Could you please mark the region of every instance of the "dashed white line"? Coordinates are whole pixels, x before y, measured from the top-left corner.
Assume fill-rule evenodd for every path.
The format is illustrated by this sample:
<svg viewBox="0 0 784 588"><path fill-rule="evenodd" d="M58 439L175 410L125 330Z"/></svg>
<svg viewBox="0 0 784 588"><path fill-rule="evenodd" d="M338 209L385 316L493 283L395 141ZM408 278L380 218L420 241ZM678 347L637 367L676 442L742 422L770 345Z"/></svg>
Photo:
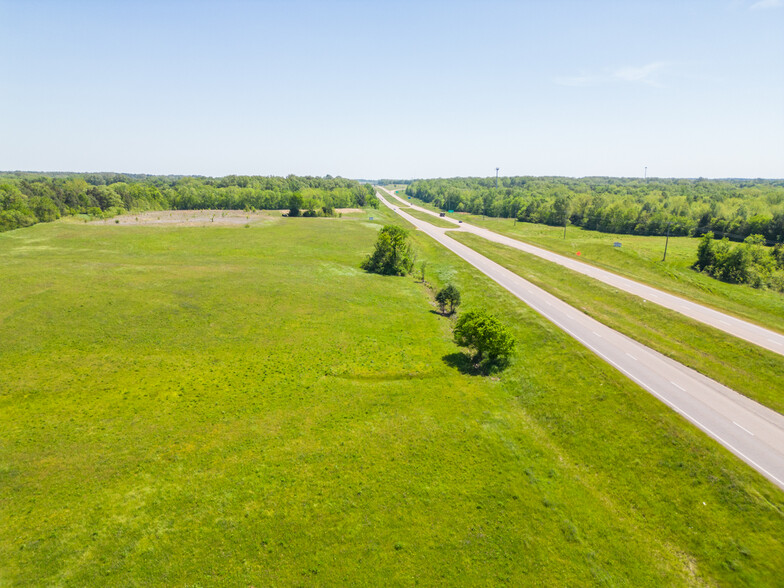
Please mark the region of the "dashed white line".
<svg viewBox="0 0 784 588"><path fill-rule="evenodd" d="M592 331L594 335L600 338L603 338L602 335L594 331Z"/></svg>
<svg viewBox="0 0 784 588"><path fill-rule="evenodd" d="M700 428L706 433L718 441L743 460L780 486L784 488L784 482L746 454L717 434L704 424L674 404L634 374L625 369L610 357L584 340L554 317L550 317L551 321L606 361L647 390L676 412ZM727 419L750 435L755 435L731 419ZM768 340L781 346L782 342L769 337ZM686 390L674 382L670 381L673 385L681 390ZM478 268L475 263L464 257L470 263ZM638 361L633 355L626 353L631 358ZM597 332L593 331L596 336L601 337Z"/></svg>
<svg viewBox="0 0 784 588"><path fill-rule="evenodd" d="M671 381L670 382L670 383L680 390L685 392L686 391L685 388L684 388L675 382Z"/></svg>
<svg viewBox="0 0 784 588"><path fill-rule="evenodd" d="M768 477L781 487L784 488L784 482L754 460L717 434L697 419L658 393L655 389L648 387L645 383L603 354L597 349L586 343L584 343L588 348L592 350L600 356L605 358L608 362L641 386L648 390L665 404L671 407L674 411L693 423L705 432L762 473ZM561 326L566 332L577 338L575 334Z"/></svg>
<svg viewBox="0 0 784 588"><path fill-rule="evenodd" d="M754 433L753 433L736 422L734 421L732 421L735 425L747 433L752 436L755 436Z"/></svg>

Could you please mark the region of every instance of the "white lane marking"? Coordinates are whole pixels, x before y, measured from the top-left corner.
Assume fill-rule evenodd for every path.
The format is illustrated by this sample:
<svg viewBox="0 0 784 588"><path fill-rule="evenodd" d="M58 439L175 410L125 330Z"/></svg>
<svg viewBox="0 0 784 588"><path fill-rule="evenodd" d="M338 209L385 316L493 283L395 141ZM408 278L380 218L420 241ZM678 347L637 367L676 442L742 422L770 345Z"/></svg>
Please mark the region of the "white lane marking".
<svg viewBox="0 0 784 588"><path fill-rule="evenodd" d="M636 361L637 361L637 358L636 357L632 355L627 352L626 351L626 355Z"/></svg>
<svg viewBox="0 0 784 588"><path fill-rule="evenodd" d="M662 402L684 417L750 465L776 483L779 487L784 488L784 480L780 479L753 459L716 433L698 419L676 405L634 374L625 369L600 350L592 345L553 317L549 317L550 321L617 369L639 385L650 392ZM480 271L493 279L484 269L476 265L453 249L447 246L454 253L466 260Z"/></svg>
<svg viewBox="0 0 784 588"><path fill-rule="evenodd" d="M686 392L685 388L684 388L676 383L677 382L670 381L670 383L674 385L676 387L682 391Z"/></svg>
<svg viewBox="0 0 784 588"><path fill-rule="evenodd" d="M555 255L552 260L563 265L574 263L575 267L580 267L580 271L586 275L591 275L592 271L596 270L600 275L618 278L608 272L604 272L588 266L586 267L584 263L578 262L568 259L564 259L560 256ZM697 305L686 301L680 300L676 297L670 294L663 294L664 298L668 300L677 299L676 305L683 309L691 309ZM767 341L774 344L778 347L784 347L784 343L768 337ZM648 292L641 296L647 295L648 299L657 299L661 297L660 295ZM516 242L510 246L525 250L529 250L523 244ZM623 278L619 278L626 282L644 288L648 288L643 284L637 284L630 280ZM422 209L413 205L412 208L419 209L435 217L436 213L426 209ZM476 232L483 230L468 224L466 226L473 231ZM492 234L491 240L498 241L499 235L494 234L490 231L486 231ZM531 247L532 250L536 250L540 256L545 251L535 247ZM712 314L720 315L721 313L702 308L701 310L706 311ZM725 321L719 320L720 323L731 328L733 326ZM410 204L398 196L393 196L402 202ZM746 339L737 333L731 333L739 337ZM397 214L401 214L401 210L396 210ZM552 255L551 251L547 253ZM606 279L606 277L599 279ZM674 306L672 309L675 310Z"/></svg>
<svg viewBox="0 0 784 588"><path fill-rule="evenodd" d="M662 402L687 419L749 464L784 489L784 480L780 479L771 472L727 441L699 420L672 402L632 373L625 369L595 347L586 341L581 339L577 334L550 317L552 322L606 361L639 385L650 392Z"/></svg>
<svg viewBox="0 0 784 588"><path fill-rule="evenodd" d="M752 436L755 436L754 433L753 433L747 429L736 422L732 420L733 424L734 424L747 433Z"/></svg>
<svg viewBox="0 0 784 588"><path fill-rule="evenodd" d="M594 331L592 331L594 335L600 338L603 338L602 335Z"/></svg>

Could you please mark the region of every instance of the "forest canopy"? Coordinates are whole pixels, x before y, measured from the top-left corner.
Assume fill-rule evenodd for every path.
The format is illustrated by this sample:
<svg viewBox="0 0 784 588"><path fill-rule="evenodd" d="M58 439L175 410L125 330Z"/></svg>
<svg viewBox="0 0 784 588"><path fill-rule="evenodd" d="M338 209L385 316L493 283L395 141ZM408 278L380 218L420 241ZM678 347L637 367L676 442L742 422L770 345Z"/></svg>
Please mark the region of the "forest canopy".
<svg viewBox="0 0 784 588"><path fill-rule="evenodd" d="M749 235L742 244L731 245L728 239L714 240L713 232L709 232L701 238L694 268L718 279L732 283L748 284L756 288L768 288L784 293L784 246L779 243L772 248L764 247L764 238L760 235Z"/></svg>
<svg viewBox="0 0 784 588"><path fill-rule="evenodd" d="M107 217L129 211L180 209L287 209L295 195L301 200L303 210L319 210L370 205L378 206L373 186L344 178L300 176L274 177L232 175L220 178L193 176L156 176L110 173L73 174L48 173L4 172L0 174L0 232L39 223L48 222L67 215L84 214L99 217Z"/></svg>
<svg viewBox="0 0 784 588"><path fill-rule="evenodd" d="M588 229L621 234L660 235L665 234L698 236L708 232L740 242L750 235L759 234L770 244L784 241L784 180L746 179L709 180L705 179L653 179L596 177L578 178L524 176L499 178L497 189L494 178L462 178L419 180L407 186L406 194L432 204L442 209L497 217L516 218L520 221L562 226L565 222Z"/></svg>

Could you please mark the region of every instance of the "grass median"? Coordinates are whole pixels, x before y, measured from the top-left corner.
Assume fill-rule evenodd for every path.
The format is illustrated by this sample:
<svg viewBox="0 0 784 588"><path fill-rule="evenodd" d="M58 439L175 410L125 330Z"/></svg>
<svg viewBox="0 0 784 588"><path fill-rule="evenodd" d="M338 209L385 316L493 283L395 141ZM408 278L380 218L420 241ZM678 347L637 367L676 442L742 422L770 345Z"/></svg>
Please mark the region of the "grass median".
<svg viewBox="0 0 784 588"><path fill-rule="evenodd" d="M404 212L420 220L423 220L437 227L452 229L458 229L459 225L456 224L431 215L421 211L405 207Z"/></svg>
<svg viewBox="0 0 784 588"><path fill-rule="evenodd" d="M715 380L779 412L784 414L784 357L734 337L704 324L578 273L524 252L486 240L473 234L450 233L450 236L540 287L606 325Z"/></svg>
<svg viewBox="0 0 784 588"><path fill-rule="evenodd" d="M511 219L505 219L460 213L450 216L572 258L579 252L582 261L745 319L784 334L784 295L770 290L755 289L746 285L725 283L691 269L691 265L696 261L699 239L687 237L670 237L668 245L664 236L617 235L568 226L564 239L564 228L532 223L515 222ZM411 203L435 210L431 205L412 198ZM668 257L662 261L666 244ZM621 243L621 247L614 247L615 242Z"/></svg>

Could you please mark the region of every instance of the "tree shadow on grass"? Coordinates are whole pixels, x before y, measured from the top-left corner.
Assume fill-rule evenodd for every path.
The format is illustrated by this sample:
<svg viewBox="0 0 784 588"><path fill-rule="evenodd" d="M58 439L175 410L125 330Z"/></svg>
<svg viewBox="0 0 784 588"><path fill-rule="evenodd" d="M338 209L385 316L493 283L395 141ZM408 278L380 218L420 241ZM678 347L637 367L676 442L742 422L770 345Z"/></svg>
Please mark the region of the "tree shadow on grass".
<svg viewBox="0 0 784 588"><path fill-rule="evenodd" d="M469 375L482 375L485 373L477 365L472 362L472 358L468 355L464 353L456 353L458 352L449 354L443 356L442 359L448 366L455 368L462 374Z"/></svg>
<svg viewBox="0 0 784 588"><path fill-rule="evenodd" d="M449 366L455 368L462 374L467 375L472 375L485 376L497 373L503 371L509 364L508 358L504 357L495 358L491 361L486 359L480 363L475 363L470 355L456 352L442 356L442 360Z"/></svg>

